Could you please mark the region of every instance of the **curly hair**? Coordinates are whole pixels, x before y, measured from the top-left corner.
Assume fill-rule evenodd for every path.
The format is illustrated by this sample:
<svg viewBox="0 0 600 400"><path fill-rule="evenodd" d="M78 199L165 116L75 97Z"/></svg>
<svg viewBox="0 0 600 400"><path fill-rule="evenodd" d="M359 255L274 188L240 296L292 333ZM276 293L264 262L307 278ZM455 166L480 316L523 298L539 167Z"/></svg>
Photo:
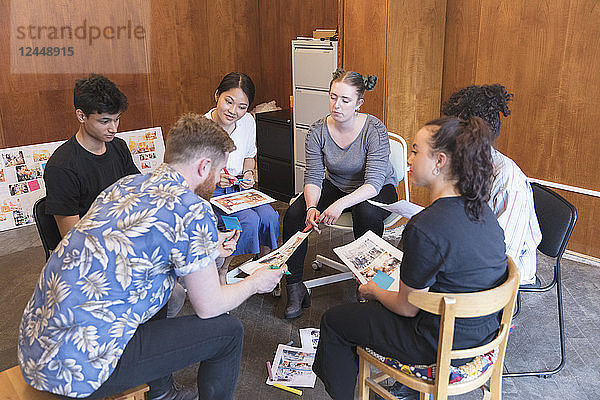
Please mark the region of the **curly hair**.
<svg viewBox="0 0 600 400"><path fill-rule="evenodd" d="M363 99L365 91L369 91L373 90L376 84L377 80L377 76L373 75L363 75L357 72L351 71L346 71L341 68L337 68L332 74L332 79L330 83L330 90L334 82L342 82L346 83L355 88L359 99Z"/></svg>
<svg viewBox="0 0 600 400"><path fill-rule="evenodd" d="M430 144L433 153L442 152L449 156L451 176L457 181L456 188L465 199L465 211L471 220L480 221L484 205L489 200L493 169L491 151L492 133L488 124L478 117L472 117L466 121L460 119L456 117L443 117L429 122L425 126L440 127L431 135Z"/></svg>
<svg viewBox="0 0 600 400"><path fill-rule="evenodd" d="M507 103L512 100L513 94L507 92L506 88L499 84L493 84L491 85L473 85L462 89L452 94L447 102L443 103L441 110L442 114L449 116L455 116L467 120L474 116L480 117L492 128L494 135L494 139L499 136L501 124L500 113L506 117L511 114Z"/></svg>
<svg viewBox="0 0 600 400"><path fill-rule="evenodd" d="M74 105L75 109L81 109L86 116L88 116L93 113L104 114L102 113L115 114L126 111L128 104L127 98L112 81L102 75L92 74L88 78L76 80L74 90Z"/></svg>

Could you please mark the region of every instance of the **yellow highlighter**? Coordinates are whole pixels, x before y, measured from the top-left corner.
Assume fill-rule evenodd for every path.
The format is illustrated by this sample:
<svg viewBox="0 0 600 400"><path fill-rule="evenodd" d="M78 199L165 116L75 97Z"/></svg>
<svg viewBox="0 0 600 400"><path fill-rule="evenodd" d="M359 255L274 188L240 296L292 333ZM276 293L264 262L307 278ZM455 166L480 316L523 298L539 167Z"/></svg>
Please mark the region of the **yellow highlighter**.
<svg viewBox="0 0 600 400"><path fill-rule="evenodd" d="M274 383L273 386L278 388L295 394L300 396L302 395L302 391L297 389L286 386L276 383Z"/></svg>

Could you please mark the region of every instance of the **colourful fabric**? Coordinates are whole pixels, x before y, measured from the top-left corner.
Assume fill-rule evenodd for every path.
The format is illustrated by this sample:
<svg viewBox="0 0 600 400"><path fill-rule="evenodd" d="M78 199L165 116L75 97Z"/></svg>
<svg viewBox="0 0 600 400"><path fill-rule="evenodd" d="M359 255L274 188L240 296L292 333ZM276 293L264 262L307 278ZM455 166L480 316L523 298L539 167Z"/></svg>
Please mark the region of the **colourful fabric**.
<svg viewBox="0 0 600 400"><path fill-rule="evenodd" d="M497 351L495 350L475 358L471 362L457 367L450 365L449 384L464 383L473 380L488 370L490 366L494 364L497 358ZM375 357L380 361L393 368L398 370L407 375L412 376L431 382L435 381L436 368L435 364L429 365L413 365L405 364L393 358L381 356L369 348L365 350Z"/></svg>
<svg viewBox="0 0 600 400"><path fill-rule="evenodd" d="M533 192L527 178L514 161L492 148L492 158L494 169L494 176L491 191L490 199L488 203L504 232L506 248L506 252L513 260L521 273L520 284L531 284L535 282L536 270L536 249L541 241L542 237L534 207Z"/></svg>
<svg viewBox="0 0 600 400"><path fill-rule="evenodd" d="M151 174L128 176L119 180L100 194L88 212L62 240L43 269L33 295L27 305L21 322L18 343L18 357L26 382L37 389L72 397L86 397L96 390L112 373L124 349L139 325L147 321L166 304L177 276L184 276L210 266L218 254L216 220L209 203L191 192L182 175L164 163Z"/></svg>

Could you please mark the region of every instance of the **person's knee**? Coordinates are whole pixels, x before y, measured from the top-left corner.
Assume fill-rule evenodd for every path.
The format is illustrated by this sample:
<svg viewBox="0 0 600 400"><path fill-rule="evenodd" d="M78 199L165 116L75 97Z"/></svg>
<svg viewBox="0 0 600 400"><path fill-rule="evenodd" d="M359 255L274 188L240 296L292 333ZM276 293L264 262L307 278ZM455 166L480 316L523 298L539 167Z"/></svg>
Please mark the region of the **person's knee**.
<svg viewBox="0 0 600 400"><path fill-rule="evenodd" d="M385 210L381 209L366 202L362 202L354 206L352 212L355 229L367 231L368 230L379 231L383 226L383 222L387 213Z"/></svg>
<svg viewBox="0 0 600 400"><path fill-rule="evenodd" d="M256 227L258 226L260 222L260 218L258 214L254 212L246 212L243 219L240 219L240 223L242 226L242 231L249 231L250 227Z"/></svg>
<svg viewBox="0 0 600 400"><path fill-rule="evenodd" d="M262 210L261 209L260 217L262 222L266 225L271 226L275 226L275 225L279 226L279 213L271 207L269 207Z"/></svg>
<svg viewBox="0 0 600 400"><path fill-rule="evenodd" d="M225 331L237 337L243 337L244 331L243 325L240 319L229 314L223 314L222 316L224 321L223 322L225 326Z"/></svg>
<svg viewBox="0 0 600 400"><path fill-rule="evenodd" d="M321 329L332 331L336 331L340 324L344 322L345 309L346 309L345 305L337 306L329 309L322 315L321 322Z"/></svg>
<svg viewBox="0 0 600 400"><path fill-rule="evenodd" d="M302 196L295 201L294 201L286 211L283 222L284 233L288 228L296 232L298 225L303 224L305 217L305 203Z"/></svg>
<svg viewBox="0 0 600 400"><path fill-rule="evenodd" d="M380 214L379 210L383 210L378 207L372 205L365 201L360 203L359 203L354 206L353 214L358 218L365 220L373 219L373 218L377 219L380 218Z"/></svg>

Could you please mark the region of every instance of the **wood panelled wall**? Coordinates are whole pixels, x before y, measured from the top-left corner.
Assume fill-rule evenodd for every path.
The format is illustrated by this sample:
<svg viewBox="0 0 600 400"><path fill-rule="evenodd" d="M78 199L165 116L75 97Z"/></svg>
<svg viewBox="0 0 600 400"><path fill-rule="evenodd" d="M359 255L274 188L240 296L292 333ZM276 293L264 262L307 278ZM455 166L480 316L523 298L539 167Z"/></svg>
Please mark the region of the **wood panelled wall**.
<svg viewBox="0 0 600 400"><path fill-rule="evenodd" d="M507 0L480 0L476 1L447 0L445 51L442 98L447 99L452 92L470 84L502 83L515 96L511 104L511 115L503 120L502 129L495 147L514 160L529 177L600 191L600 146L598 129L600 122L600 2L593 0L530 1L518 2ZM578 208L579 218L569 245L572 250L600 258L600 226L597 222L600 199L570 192L558 191Z"/></svg>
<svg viewBox="0 0 600 400"><path fill-rule="evenodd" d="M496 145L499 150L515 160L527 176L594 190L600 190L600 149L598 129L600 117L600 3L596 0L527 1L501 0L431 0L415 2L399 0L375 0L367 2L345 0L342 7L344 62L345 68L379 75L380 79L375 91L366 95L363 110L381 118L390 130L401 134L410 145L418 128L429 119L439 116L440 104L454 91L471 84L502 83L515 95L511 105L512 114L503 120L502 131ZM596 223L600 208L600 199L568 192L558 191L578 208L579 219L569 245L572 250L600 258L600 224ZM428 195L423 189L411 187L411 199L423 205L428 204Z"/></svg>
<svg viewBox="0 0 600 400"><path fill-rule="evenodd" d="M375 90L365 95L365 102L361 110L372 114L383 120L389 130L401 135L410 146L417 130L427 121L439 115L441 96L444 47L444 28L446 0L422 0L417 2L408 0L376 0L368 2L361 2L346 0L343 5L343 46L344 69L378 75L378 82ZM425 205L428 201L428 195L424 189L411 186L411 200ZM405 195L399 190L399 195L402 199Z"/></svg>
<svg viewBox="0 0 600 400"><path fill-rule="evenodd" d="M257 88L255 104L275 99L283 108L288 107L291 91L291 39L299 35L309 36L314 28L337 27L338 0L295 0L283 2L276 0L152 0L151 5L151 36L147 54L142 55L148 59L146 74L107 74L128 97L130 107L122 117L120 131L161 125L165 134L178 116L185 112L206 112L214 103L214 91L223 75L231 71L245 72L252 77ZM74 115L72 93L75 80L85 76L90 72L102 73L101 69L78 74L53 74L50 70L32 74L11 74L9 49L10 31L10 0L0 0L0 54L4 55L0 65L0 148L54 141L69 138L78 128Z"/></svg>

